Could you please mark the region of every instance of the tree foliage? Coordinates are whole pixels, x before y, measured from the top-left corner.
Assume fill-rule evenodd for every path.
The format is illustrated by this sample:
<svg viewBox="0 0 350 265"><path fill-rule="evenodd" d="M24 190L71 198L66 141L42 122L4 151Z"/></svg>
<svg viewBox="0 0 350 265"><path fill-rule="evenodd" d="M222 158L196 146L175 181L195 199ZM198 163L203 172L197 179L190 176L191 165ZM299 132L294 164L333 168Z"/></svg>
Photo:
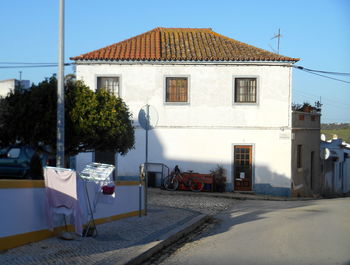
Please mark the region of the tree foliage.
<svg viewBox="0 0 350 265"><path fill-rule="evenodd" d="M125 154L134 146L134 132L130 113L127 106L122 100L102 89L95 92L91 90L81 81L76 81L72 79L66 82L65 89L65 151L66 155L74 155L80 152L96 150L103 151L113 151ZM25 90L17 89L11 92L7 97L0 100L0 146L5 146L16 143L27 144L38 149L48 145L54 154L56 149L57 111L57 81L54 76L49 79L45 80L37 85L33 85L29 91Z"/></svg>

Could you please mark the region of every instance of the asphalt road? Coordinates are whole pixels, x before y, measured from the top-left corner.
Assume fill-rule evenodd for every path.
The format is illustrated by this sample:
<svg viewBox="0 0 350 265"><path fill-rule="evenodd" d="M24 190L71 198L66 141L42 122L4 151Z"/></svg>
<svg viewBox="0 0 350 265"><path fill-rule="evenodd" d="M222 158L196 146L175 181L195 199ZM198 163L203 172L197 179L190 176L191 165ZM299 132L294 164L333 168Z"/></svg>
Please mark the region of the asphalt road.
<svg viewBox="0 0 350 265"><path fill-rule="evenodd" d="M216 215L218 222L213 227L190 243L186 244L161 263L165 265L174 264L232 264L243 265L257 264L261 265L298 264L335 264L350 265L350 198L303 201L244 201L236 204L230 209Z"/></svg>

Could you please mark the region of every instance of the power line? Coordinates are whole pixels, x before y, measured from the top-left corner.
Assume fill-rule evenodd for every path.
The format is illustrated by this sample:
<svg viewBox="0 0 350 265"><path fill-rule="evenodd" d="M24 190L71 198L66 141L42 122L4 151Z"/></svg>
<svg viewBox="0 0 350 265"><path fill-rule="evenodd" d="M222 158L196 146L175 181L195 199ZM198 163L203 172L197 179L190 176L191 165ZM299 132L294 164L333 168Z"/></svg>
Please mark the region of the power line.
<svg viewBox="0 0 350 265"><path fill-rule="evenodd" d="M47 65L45 64L53 64L57 65L57 63L46 63L48 62L43 63L39 63L35 62L37 63L27 62L0 62L0 64L19 64L17 65L22 64L37 65L43 64Z"/></svg>
<svg viewBox="0 0 350 265"><path fill-rule="evenodd" d="M320 76L326 78L342 82L347 83L349 83L350 85L350 81L343 80L331 77L324 75L314 72L314 70L309 69L299 66L293 66L293 67L308 73ZM348 74L346 73L337 73L340 74ZM318 71L317 69L316 71ZM333 73L335 73L334 71Z"/></svg>
<svg viewBox="0 0 350 265"><path fill-rule="evenodd" d="M17 68L30 68L47 67L57 67L57 64L44 64L42 65L24 65L8 66L0 66L0 69L4 69ZM73 65L71 63L65 63L64 66L66 66Z"/></svg>
<svg viewBox="0 0 350 265"><path fill-rule="evenodd" d="M318 95L310 93L300 90L293 88L293 91L299 94L304 94L304 96L308 96L309 98L313 97L312 99L314 100L320 97L320 95ZM326 99L322 98L322 103L324 103L324 101L333 103L338 105L340 104L350 108L350 105L346 103L339 101L327 98Z"/></svg>
<svg viewBox="0 0 350 265"><path fill-rule="evenodd" d="M350 73L340 72L334 72L328 71L318 70L310 69L305 67L299 66L294 66L293 64L293 67L298 69L303 70L314 72L322 73L327 74L339 75L350 76Z"/></svg>

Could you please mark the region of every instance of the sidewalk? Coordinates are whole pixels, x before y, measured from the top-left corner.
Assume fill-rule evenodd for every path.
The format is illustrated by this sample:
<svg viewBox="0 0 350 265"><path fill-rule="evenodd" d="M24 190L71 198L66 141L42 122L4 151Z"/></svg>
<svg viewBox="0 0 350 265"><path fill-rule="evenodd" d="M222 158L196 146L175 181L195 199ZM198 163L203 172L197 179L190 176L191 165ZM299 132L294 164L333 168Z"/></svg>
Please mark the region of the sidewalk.
<svg viewBox="0 0 350 265"><path fill-rule="evenodd" d="M23 246L0 253L0 265L49 264L82 264L86 265L99 264L141 264L146 259L157 252L162 248L174 242L185 234L189 233L208 219L208 214L213 214L217 211L221 211L239 200L293 200L295 199L245 193L210 193L206 192L200 193L181 191L171 192L152 187L148 192L150 199L154 204L149 203L147 216L126 218L97 226L98 235L94 238L77 238L71 241L67 241L57 238L51 238L38 242ZM218 200L225 201L223 205L218 205ZM160 202L165 205L159 205L155 202ZM169 207L171 205L176 207Z"/></svg>
<svg viewBox="0 0 350 265"><path fill-rule="evenodd" d="M140 264L144 260L164 247L172 243L186 233L188 233L206 221L207 216L194 211L169 207L153 206L149 205L147 216L128 218L100 225L97 226L98 235L94 238L90 237L86 238L77 238L76 240L68 241L57 238L50 238L42 241L19 247L7 251L0 254L0 264L4 265L55 264L82 264L86 265L93 264Z"/></svg>

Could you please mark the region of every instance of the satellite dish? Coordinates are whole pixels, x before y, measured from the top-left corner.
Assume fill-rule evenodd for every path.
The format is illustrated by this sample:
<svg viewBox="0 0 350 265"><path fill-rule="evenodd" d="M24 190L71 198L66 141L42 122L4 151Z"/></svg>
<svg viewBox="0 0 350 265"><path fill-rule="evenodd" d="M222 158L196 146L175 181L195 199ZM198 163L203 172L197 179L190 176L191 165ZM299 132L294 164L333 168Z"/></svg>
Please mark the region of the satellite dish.
<svg viewBox="0 0 350 265"><path fill-rule="evenodd" d="M323 141L326 141L326 138L325 134L321 134L320 138L322 142Z"/></svg>
<svg viewBox="0 0 350 265"><path fill-rule="evenodd" d="M329 158L331 153L329 149L327 148L323 148L320 153L320 155L321 159L326 160Z"/></svg>
<svg viewBox="0 0 350 265"><path fill-rule="evenodd" d="M141 127L146 130L151 130L155 128L158 122L158 114L156 109L152 106L147 104L140 109L138 116L138 120Z"/></svg>

